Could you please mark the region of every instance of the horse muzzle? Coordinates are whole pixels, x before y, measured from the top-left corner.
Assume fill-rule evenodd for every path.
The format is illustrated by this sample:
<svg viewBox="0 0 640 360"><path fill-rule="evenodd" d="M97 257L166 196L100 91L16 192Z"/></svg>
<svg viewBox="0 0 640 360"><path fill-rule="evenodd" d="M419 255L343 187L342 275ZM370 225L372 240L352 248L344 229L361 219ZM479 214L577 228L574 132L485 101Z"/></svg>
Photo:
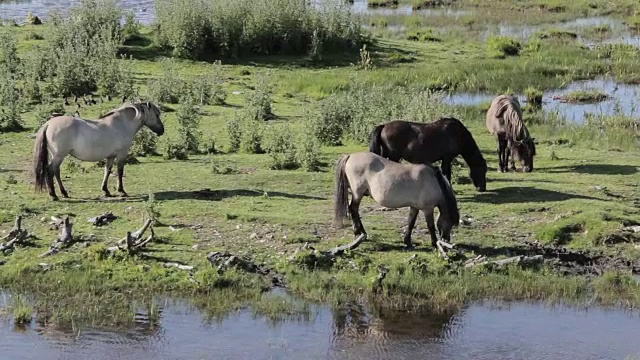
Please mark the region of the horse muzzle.
<svg viewBox="0 0 640 360"><path fill-rule="evenodd" d="M160 127L159 129L153 129L153 130L156 134L158 136L162 136L164 133L164 127Z"/></svg>

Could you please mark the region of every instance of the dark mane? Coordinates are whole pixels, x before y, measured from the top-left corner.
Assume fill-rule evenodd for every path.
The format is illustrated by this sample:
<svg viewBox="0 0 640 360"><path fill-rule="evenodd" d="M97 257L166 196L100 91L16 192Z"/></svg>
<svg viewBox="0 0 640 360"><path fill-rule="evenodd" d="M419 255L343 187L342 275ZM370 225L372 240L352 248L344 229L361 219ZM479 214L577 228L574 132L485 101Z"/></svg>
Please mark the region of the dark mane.
<svg viewBox="0 0 640 360"><path fill-rule="evenodd" d="M462 137L464 142L467 146L461 148L461 154L465 161L470 166L481 166L486 168L486 161L482 155L482 153L477 144L471 133L464 125L459 119L452 117L444 117L439 120L446 121L457 124L458 133Z"/></svg>
<svg viewBox="0 0 640 360"><path fill-rule="evenodd" d="M445 204L441 205L445 207L447 214L453 222L454 224L458 224L460 219L459 211L456 198L452 188L442 173L439 167L435 167L435 175L438 182L440 188L444 196L445 200Z"/></svg>
<svg viewBox="0 0 640 360"><path fill-rule="evenodd" d="M113 110L111 111L106 114L102 115L98 117L98 120L102 119L115 113L115 110Z"/></svg>

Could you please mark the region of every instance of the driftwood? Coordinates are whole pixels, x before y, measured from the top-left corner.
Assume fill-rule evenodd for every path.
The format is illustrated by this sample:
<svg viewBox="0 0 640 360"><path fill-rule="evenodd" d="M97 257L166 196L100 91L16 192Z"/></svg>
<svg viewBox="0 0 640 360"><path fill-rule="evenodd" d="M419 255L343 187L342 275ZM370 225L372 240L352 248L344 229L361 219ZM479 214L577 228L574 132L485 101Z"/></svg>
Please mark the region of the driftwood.
<svg viewBox="0 0 640 360"><path fill-rule="evenodd" d="M346 245L338 246L324 253L327 255L333 256L337 256L342 255L345 251L349 250L353 250L357 248L361 243L365 241L367 237L366 234L360 234L353 242Z"/></svg>
<svg viewBox="0 0 640 360"><path fill-rule="evenodd" d="M169 263L163 263L162 266L166 268L173 267L175 267L181 270L185 270L189 271L194 269L195 267L193 266L180 264L178 263L171 262Z"/></svg>
<svg viewBox="0 0 640 360"><path fill-rule="evenodd" d="M120 250L127 251L130 255L137 252L144 247L155 238L155 234L152 225L151 227L152 221L150 219L145 221L141 228L134 232L127 232L126 237L120 240L117 246L111 247L106 250L113 252ZM150 230L150 235L146 239L142 237L147 230Z"/></svg>
<svg viewBox="0 0 640 360"><path fill-rule="evenodd" d="M64 220L55 216L51 216L51 221L48 223L51 225L51 229L60 229L60 227L64 224Z"/></svg>
<svg viewBox="0 0 640 360"><path fill-rule="evenodd" d="M522 255L500 260L490 261L486 260L485 256L480 255L472 259L465 262L465 267L482 266L492 264L499 266L503 266L509 264L520 264L524 265L529 264L539 263L543 261L543 255L525 256Z"/></svg>
<svg viewBox="0 0 640 360"><path fill-rule="evenodd" d="M26 230L22 228L22 216L17 216L15 221L14 226L10 232L0 240L0 252L6 253L13 250L16 245L26 245L26 240L28 240L31 236Z"/></svg>
<svg viewBox="0 0 640 360"><path fill-rule="evenodd" d="M220 274L225 270L232 267L249 273L253 273L270 277L271 281L274 286L284 286L284 278L271 269L267 267L253 263L251 260L242 258L242 257L231 254L227 252L212 252L207 255L208 261L214 266Z"/></svg>
<svg viewBox="0 0 640 360"><path fill-rule="evenodd" d="M113 221L118 218L110 211L106 213L95 217L93 217L88 219L88 222L93 223L93 225L98 226L102 226L107 224Z"/></svg>
<svg viewBox="0 0 640 360"><path fill-rule="evenodd" d="M372 288L375 293L378 293L382 288L382 283L383 281L386 277L389 271L390 270L386 267L382 265L378 266L378 271L379 273L373 282Z"/></svg>
<svg viewBox="0 0 640 360"><path fill-rule="evenodd" d="M50 247L46 252L40 255L40 257L44 257L56 254L62 250L69 247L75 243L72 233L72 227L73 225L70 221L68 215L64 220L59 237Z"/></svg>

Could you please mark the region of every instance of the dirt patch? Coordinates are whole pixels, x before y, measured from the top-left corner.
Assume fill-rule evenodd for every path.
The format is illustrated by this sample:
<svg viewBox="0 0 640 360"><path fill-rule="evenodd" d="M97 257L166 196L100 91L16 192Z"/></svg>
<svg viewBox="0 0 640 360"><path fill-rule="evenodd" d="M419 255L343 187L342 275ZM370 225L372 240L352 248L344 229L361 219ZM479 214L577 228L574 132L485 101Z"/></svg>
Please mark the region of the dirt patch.
<svg viewBox="0 0 640 360"><path fill-rule="evenodd" d="M532 257L537 255L541 255L545 263L563 275L600 275L607 271L617 270L618 271L630 271L634 273L640 273L640 262L631 260L619 255L610 255L599 252L583 251L571 250L561 246L545 245L531 241L525 241L520 245L511 247L499 248L482 248L470 245L458 244L457 247L461 249L471 250L475 253L490 256L504 255L509 256L521 256Z"/></svg>

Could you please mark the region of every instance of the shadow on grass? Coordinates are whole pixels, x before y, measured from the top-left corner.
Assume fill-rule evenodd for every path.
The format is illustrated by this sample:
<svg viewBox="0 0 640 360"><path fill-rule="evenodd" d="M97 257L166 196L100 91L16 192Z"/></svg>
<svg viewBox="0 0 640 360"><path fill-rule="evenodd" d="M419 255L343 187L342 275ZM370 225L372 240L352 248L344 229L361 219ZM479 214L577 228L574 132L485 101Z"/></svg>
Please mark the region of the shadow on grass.
<svg viewBox="0 0 640 360"><path fill-rule="evenodd" d="M190 191L168 191L158 192L154 194L156 200L183 200L187 199L192 200L198 200L219 201L224 199L238 196L251 197L261 197L265 195L265 193L270 197L282 197L292 199L319 200L326 200L326 198L313 196L295 194L291 194L274 191L265 191L241 189L225 190L220 190L200 189L202 190Z"/></svg>
<svg viewBox="0 0 640 360"><path fill-rule="evenodd" d="M20 172L22 173L26 171L22 169L6 169L0 168L0 173L18 172Z"/></svg>
<svg viewBox="0 0 640 360"><path fill-rule="evenodd" d="M531 187L521 187L513 186L509 187L498 188L492 191L488 191L484 193L476 194L468 199L475 202L480 202L496 204L519 203L534 203L547 202L564 201L573 199L596 200L602 200L594 197L560 192L552 190L538 189Z"/></svg>
<svg viewBox="0 0 640 360"><path fill-rule="evenodd" d="M108 203L115 203L120 202L124 203L133 202L142 202L148 200L148 195L130 195L127 197L121 197L117 196L109 197L99 196L101 197L85 198L74 198L71 194L71 198L60 198L60 203L87 203L91 202Z"/></svg>
<svg viewBox="0 0 640 360"><path fill-rule="evenodd" d="M630 165L597 164L583 164L585 165L566 166L543 169L545 172L554 173L574 173L598 175L632 175L638 173L638 167Z"/></svg>

